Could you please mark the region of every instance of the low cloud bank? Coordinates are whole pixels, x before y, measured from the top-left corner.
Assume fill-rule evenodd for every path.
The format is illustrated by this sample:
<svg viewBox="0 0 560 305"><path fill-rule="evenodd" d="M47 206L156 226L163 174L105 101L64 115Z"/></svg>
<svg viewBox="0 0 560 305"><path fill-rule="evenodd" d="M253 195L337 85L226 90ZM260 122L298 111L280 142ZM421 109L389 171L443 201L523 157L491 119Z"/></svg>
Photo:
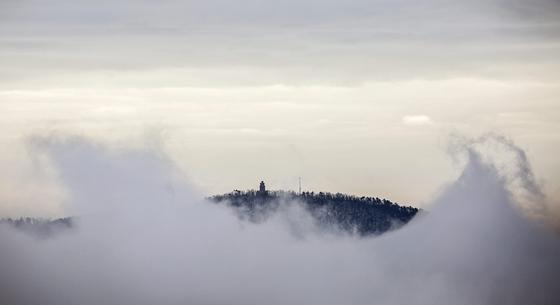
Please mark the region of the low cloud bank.
<svg viewBox="0 0 560 305"><path fill-rule="evenodd" d="M83 140L48 141L42 145L71 194L72 213L79 215L76 228L46 240L39 240L6 227L0 228L0 304L17 304L120 304L372 304L560 304L560 293L555 289L560 279L560 238L545 226L521 213L519 206L542 204L528 200L519 201L519 193L533 200L545 200L532 178L530 165L514 144L496 136L488 136L473 140L464 140L454 143L454 153L465 155L465 167L458 179L448 185L434 201L433 208L401 229L373 238L326 233L319 231L310 216L295 204L261 224L240 221L230 209L205 202L163 155L148 151L111 151ZM504 166L485 150L489 145L512 155L515 161Z"/></svg>

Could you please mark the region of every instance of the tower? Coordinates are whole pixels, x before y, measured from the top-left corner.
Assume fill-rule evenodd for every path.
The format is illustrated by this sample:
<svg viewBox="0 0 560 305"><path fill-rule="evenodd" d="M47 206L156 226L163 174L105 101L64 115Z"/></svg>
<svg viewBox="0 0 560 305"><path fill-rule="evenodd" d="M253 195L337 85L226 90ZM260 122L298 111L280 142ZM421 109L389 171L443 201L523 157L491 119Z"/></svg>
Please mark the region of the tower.
<svg viewBox="0 0 560 305"><path fill-rule="evenodd" d="M259 187L259 193L264 194L266 193L266 189L265 184L263 181L261 181Z"/></svg>

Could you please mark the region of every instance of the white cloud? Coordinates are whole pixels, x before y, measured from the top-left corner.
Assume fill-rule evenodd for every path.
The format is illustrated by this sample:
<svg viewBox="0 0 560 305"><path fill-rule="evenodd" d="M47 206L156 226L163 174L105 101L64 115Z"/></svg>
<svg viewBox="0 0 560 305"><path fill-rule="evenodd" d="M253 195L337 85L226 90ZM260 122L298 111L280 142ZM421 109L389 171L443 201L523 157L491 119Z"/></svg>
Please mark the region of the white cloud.
<svg viewBox="0 0 560 305"><path fill-rule="evenodd" d="M434 124L433 120L428 116L424 115L407 115L402 118L402 123L406 125L430 125Z"/></svg>

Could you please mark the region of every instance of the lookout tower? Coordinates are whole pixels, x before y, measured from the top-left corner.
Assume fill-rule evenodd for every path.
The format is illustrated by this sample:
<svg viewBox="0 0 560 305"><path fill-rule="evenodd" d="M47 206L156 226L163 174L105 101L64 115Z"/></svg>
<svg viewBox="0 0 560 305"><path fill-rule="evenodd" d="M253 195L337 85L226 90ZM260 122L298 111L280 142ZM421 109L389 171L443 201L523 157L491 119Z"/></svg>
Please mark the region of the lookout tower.
<svg viewBox="0 0 560 305"><path fill-rule="evenodd" d="M262 181L261 180L259 187L259 193L264 194L266 194L266 190L265 183Z"/></svg>

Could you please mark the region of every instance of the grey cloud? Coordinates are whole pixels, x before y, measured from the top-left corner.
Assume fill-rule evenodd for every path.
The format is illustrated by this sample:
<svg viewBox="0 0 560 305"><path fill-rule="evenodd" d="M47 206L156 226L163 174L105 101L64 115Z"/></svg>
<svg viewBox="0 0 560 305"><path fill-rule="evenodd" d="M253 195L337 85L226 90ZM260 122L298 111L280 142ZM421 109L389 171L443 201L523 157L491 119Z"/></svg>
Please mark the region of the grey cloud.
<svg viewBox="0 0 560 305"><path fill-rule="evenodd" d="M4 80L15 84L26 79L45 79L45 74L73 74L94 71L104 72L135 70L147 73L154 69L195 67L236 71L238 67L248 68L265 83L339 83L353 84L371 80L382 80L481 76L486 77L531 77L541 79L551 76L546 67L558 64L555 57L560 25L556 21L558 5L555 1L537 1L528 6L520 2L484 1L467 2L445 1L408 1L245 1L167 1L163 2L89 1L8 2L5 6L0 31L0 51L3 56ZM234 83L239 75L228 80Z"/></svg>

